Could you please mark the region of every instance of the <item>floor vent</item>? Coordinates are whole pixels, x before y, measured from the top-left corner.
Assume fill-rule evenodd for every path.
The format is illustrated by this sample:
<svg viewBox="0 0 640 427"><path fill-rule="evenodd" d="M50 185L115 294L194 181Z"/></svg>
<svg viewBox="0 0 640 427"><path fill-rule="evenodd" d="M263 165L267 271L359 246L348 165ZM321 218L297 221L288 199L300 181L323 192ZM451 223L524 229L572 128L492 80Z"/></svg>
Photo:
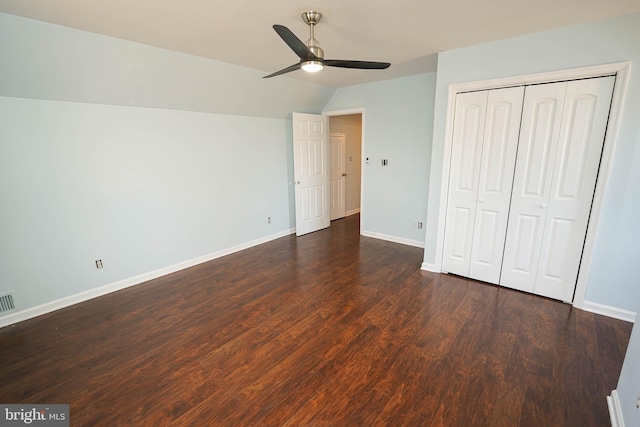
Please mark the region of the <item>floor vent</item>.
<svg viewBox="0 0 640 427"><path fill-rule="evenodd" d="M15 309L15 306L13 296L10 294L0 295L0 313L10 311Z"/></svg>

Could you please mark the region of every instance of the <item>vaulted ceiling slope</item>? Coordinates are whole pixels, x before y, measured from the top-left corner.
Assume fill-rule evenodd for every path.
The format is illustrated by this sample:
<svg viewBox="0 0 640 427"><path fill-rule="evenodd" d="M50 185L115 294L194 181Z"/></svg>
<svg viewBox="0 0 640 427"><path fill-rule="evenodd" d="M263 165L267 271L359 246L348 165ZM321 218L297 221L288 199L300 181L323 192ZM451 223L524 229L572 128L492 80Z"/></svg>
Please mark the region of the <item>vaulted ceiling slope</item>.
<svg viewBox="0 0 640 427"><path fill-rule="evenodd" d="M0 96L109 105L144 107L192 111L230 115L276 118L289 118L292 111L319 113L334 93L335 88L297 79L261 79L262 74L259 70L93 33L0 12Z"/></svg>
<svg viewBox="0 0 640 427"><path fill-rule="evenodd" d="M256 69L267 74L295 63L297 58L272 29L273 24L286 25L304 42L308 37L308 29L299 16L306 10L319 10L324 15L315 32L326 58L353 59L392 62L388 70L365 71L348 69L326 69L317 74L308 74L299 70L280 78L295 78L333 87L340 87L426 72L435 71L437 52L555 28L588 22L640 11L640 0L543 0L533 1L491 0L479 2L474 0L399 0L391 2L387 0L321 0L309 3L296 0L280 0L273 2L250 0L223 1L219 0L192 0L180 1L158 0L67 0L63 2L46 0L0 0L0 11L96 33L106 35Z"/></svg>

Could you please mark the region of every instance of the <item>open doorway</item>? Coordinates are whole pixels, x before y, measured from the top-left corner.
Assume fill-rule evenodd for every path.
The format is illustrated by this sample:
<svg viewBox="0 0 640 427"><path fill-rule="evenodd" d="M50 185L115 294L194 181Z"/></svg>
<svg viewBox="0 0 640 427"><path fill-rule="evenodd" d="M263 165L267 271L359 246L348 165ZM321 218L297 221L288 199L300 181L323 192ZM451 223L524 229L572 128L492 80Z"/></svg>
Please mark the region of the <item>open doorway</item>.
<svg viewBox="0 0 640 427"><path fill-rule="evenodd" d="M334 187L330 186L332 192L345 191L340 197L336 194L329 196L333 204L342 198L344 205L344 216L350 216L361 212L362 162L363 141L362 112L341 114L338 111L336 115L329 114L330 139L338 138L344 142L342 153L333 150L334 144L330 144L330 156L333 164L341 164L344 169L340 174L345 173L343 186ZM339 219L343 215L340 210L337 216L333 215L331 219ZM336 148L340 144L335 144Z"/></svg>
<svg viewBox="0 0 640 427"><path fill-rule="evenodd" d="M295 199L296 235L300 236L330 226L330 198L331 198L329 161L331 157L330 142L330 132L339 133L344 141L344 167L344 189L345 203L344 216L360 214L360 228L362 233L365 210L362 207L363 169L365 148L365 109L340 110L322 114L292 113L294 174L295 182Z"/></svg>

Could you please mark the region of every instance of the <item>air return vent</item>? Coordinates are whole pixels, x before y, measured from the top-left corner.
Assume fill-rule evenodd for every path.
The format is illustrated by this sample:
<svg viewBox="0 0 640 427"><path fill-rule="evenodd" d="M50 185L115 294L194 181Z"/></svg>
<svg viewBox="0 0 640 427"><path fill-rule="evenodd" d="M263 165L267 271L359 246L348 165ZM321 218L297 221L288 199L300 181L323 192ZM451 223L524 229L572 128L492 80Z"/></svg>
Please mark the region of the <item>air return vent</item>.
<svg viewBox="0 0 640 427"><path fill-rule="evenodd" d="M5 295L0 295L0 313L10 311L15 309L14 298L13 300L13 295L9 294L3 294Z"/></svg>

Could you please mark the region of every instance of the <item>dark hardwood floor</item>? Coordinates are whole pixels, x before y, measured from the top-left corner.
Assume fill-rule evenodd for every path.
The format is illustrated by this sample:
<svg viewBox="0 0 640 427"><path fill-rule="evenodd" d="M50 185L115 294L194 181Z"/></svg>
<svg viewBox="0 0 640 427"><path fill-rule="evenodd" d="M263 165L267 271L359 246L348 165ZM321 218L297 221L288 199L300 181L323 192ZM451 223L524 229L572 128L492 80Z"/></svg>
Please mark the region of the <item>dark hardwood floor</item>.
<svg viewBox="0 0 640 427"><path fill-rule="evenodd" d="M333 222L331 228L298 238L289 236L140 285L5 328L0 329L0 403L70 403L72 426L311 426L609 426L606 397L616 386L632 324L574 309L569 305L461 278L420 271L423 250L359 236L359 216Z"/></svg>

